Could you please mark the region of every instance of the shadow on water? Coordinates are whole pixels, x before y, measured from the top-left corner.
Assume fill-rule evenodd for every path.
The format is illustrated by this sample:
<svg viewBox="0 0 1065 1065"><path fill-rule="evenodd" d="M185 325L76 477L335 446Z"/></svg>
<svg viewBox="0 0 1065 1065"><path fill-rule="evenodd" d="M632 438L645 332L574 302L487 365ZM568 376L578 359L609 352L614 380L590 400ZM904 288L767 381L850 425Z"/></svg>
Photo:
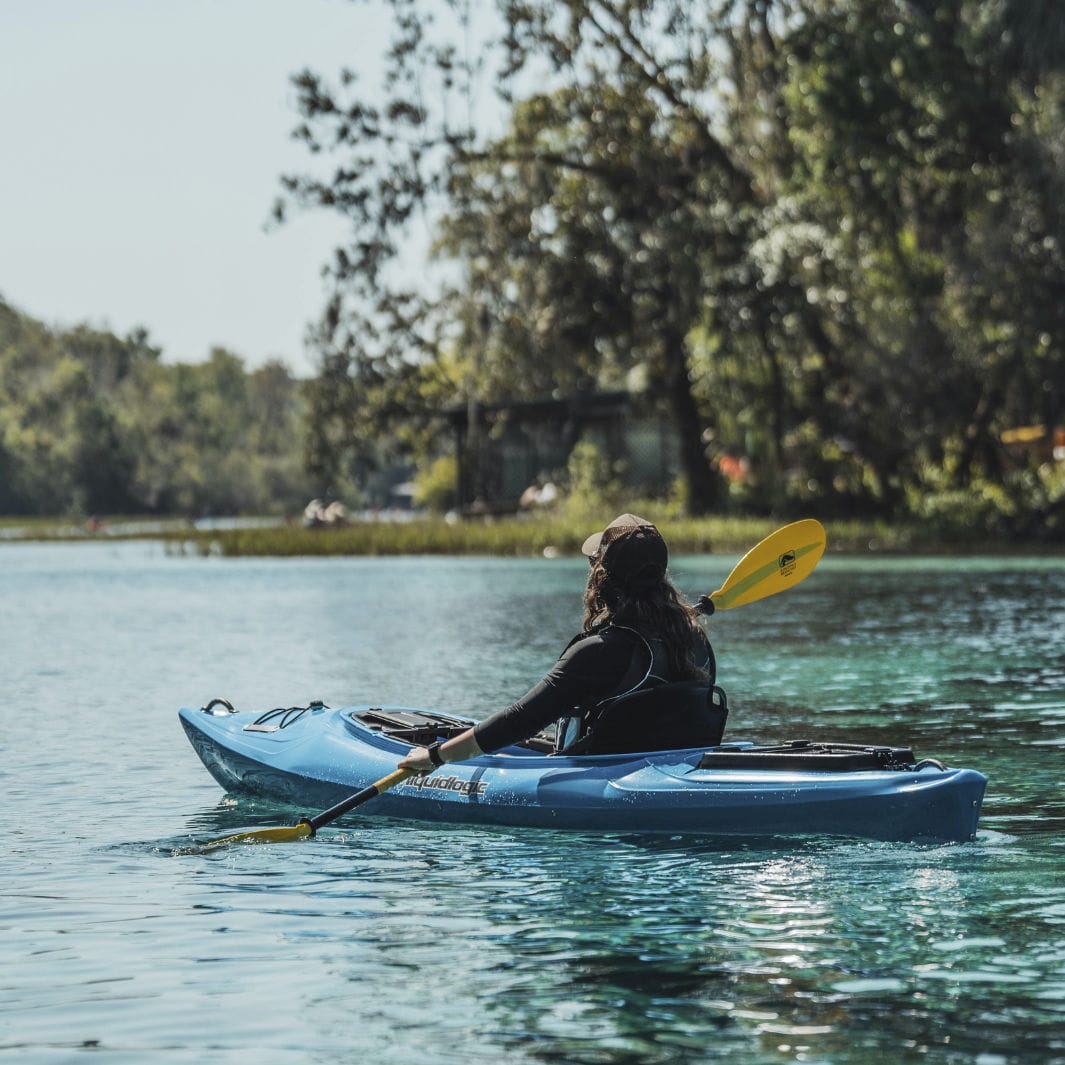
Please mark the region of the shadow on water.
<svg viewBox="0 0 1065 1065"><path fill-rule="evenodd" d="M357 846L360 840L374 834L401 840L405 833L420 838L425 832L475 839L488 835L512 840L517 847L530 839L545 838L566 847L585 842L590 849L618 846L644 852L682 855L689 861L701 855L778 852L794 855L859 846L893 846L914 849L937 849L951 844L921 843L894 844L816 834L718 836L664 832L627 833L623 831L588 833L578 830L515 828L489 825L470 826L454 823L419 822L404 818L383 817L364 811L350 813L335 823L321 828L312 842L334 846ZM178 836L137 844L169 857L218 853L216 842L246 830L292 826L318 811L251 795L227 795L216 806L204 809L186 819L187 833ZM267 843L238 841L231 847L308 845L308 840Z"/></svg>
<svg viewBox="0 0 1065 1065"><path fill-rule="evenodd" d="M988 1046L1011 1047L1012 1060L1035 1060L1050 1044L1061 1001L1032 995L1065 985L1060 951L1040 949L1065 906L1065 889L1042 881L1020 900L999 880L1014 842L991 832L974 845L920 846L818 839L778 842L482 829L359 818L295 849L246 851L205 867L218 898L199 903L231 921L255 911L286 921L276 932L294 943L315 942L347 989L363 988L369 972L404 985L404 994L374 998L375 1022L402 1027L408 1039L491 1043L522 1059L562 1064L695 1062L736 1055L738 1060L865 1062L871 1054L951 1052L941 1060L969 1060ZM457 1012L411 1013L411 997L439 995L446 986Z"/></svg>
<svg viewBox="0 0 1065 1065"><path fill-rule="evenodd" d="M1019 1010L1030 1010L1033 971L1011 952L1045 934L1063 895L1060 890L986 925L971 916L974 876L986 876L997 857L992 848L935 847L808 841L797 847L689 848L641 838L619 840L597 850L596 862L575 864L563 887L542 897L552 920L505 936L511 951L505 969L524 968L531 974L524 995L499 1004L513 1045L546 1062L599 1062L604 1044L617 1048L610 1061L693 1061L757 1046L763 1051L861 1062L870 1051L925 1044L972 1054L1012 1040L1015 1053L1045 1048L1057 1012L1051 1007L1022 1034L1014 1031ZM1061 971L1053 953L1044 960L1050 973Z"/></svg>
<svg viewBox="0 0 1065 1065"><path fill-rule="evenodd" d="M968 1062L991 1047L1009 1050L1009 1062L1051 1061L1065 994L1065 964L1060 935L1065 889L1059 883L1060 852L988 830L970 845L894 844L821 838L736 840L643 834L600 834L427 824L355 815L296 846L235 848L180 865L198 878L198 909L233 929L264 924L293 951L320 954L337 986L332 994L316 987L313 1008L327 1026L358 999L369 978L375 985L370 1031L402 1031L408 1046L432 1038L444 1045L500 1048L514 1060L575 1065L808 1060L859 1064L881 1055ZM189 836L213 836L252 824L281 824L297 813L292 807L251 799L227 800L188 819ZM1018 861L1029 869L1029 891L1018 898L1006 873ZM446 990L453 1009L416 1011L412 1003L433 1001Z"/></svg>

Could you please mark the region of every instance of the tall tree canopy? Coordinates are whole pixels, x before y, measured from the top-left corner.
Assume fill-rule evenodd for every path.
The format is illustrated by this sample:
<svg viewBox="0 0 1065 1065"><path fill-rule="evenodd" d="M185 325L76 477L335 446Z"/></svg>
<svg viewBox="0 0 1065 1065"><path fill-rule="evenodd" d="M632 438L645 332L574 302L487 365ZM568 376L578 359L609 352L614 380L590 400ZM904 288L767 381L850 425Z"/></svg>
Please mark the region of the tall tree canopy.
<svg viewBox="0 0 1065 1065"><path fill-rule="evenodd" d="M360 417L418 419L449 399L509 397L641 380L674 417L693 510L723 505L713 460L720 450L742 450L753 462L748 502L768 508L815 494L825 507L901 512L933 494L990 485L1014 526L1061 522L1061 477L1005 455L1000 433L1015 424L1065 421L1065 224L1062 170L1065 88L1065 14L1057 4L1001 0L499 0L496 23L468 3L391 0L395 32L383 92L344 72L336 86L309 70L299 75L300 138L336 163L328 177L290 176L280 213L294 205L340 211L350 220L350 237L329 265L334 290L319 335L324 362L318 403L325 451L358 446ZM401 254L426 223L433 229L435 260L450 264L429 283ZM474 101L491 85L503 120L481 123Z"/></svg>

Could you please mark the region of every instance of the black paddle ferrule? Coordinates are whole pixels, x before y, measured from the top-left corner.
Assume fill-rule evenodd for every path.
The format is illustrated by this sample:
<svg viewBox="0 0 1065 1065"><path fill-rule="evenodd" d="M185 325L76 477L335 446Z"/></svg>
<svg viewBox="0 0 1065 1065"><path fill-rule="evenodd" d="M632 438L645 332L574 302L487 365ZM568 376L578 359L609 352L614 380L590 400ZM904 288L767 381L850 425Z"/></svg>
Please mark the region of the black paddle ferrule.
<svg viewBox="0 0 1065 1065"><path fill-rule="evenodd" d="M708 596L704 595L699 598L696 608L701 615L709 616L715 613L716 607L712 600Z"/></svg>
<svg viewBox="0 0 1065 1065"><path fill-rule="evenodd" d="M304 817L297 823L300 825L307 825L310 830L310 838L316 837L316 829L311 819Z"/></svg>

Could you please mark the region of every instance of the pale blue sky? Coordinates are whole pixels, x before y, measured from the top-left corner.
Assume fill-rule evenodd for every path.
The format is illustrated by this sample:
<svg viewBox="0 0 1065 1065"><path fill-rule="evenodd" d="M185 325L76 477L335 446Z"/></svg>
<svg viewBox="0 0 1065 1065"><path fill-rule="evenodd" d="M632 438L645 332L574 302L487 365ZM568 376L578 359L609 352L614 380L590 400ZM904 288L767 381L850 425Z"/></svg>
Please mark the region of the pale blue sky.
<svg viewBox="0 0 1065 1065"><path fill-rule="evenodd" d="M339 221L318 215L298 215L282 228L264 231L282 172L306 168L310 156L288 136L297 120L289 75L305 66L333 75L345 64L373 79L387 29L372 5L344 0L0 0L0 294L17 307L53 325L85 321L123 333L142 323L170 360L201 360L216 343L238 352L251 367L278 356L300 374L313 372L313 358L304 350L303 332L323 304L319 270L338 234Z"/></svg>

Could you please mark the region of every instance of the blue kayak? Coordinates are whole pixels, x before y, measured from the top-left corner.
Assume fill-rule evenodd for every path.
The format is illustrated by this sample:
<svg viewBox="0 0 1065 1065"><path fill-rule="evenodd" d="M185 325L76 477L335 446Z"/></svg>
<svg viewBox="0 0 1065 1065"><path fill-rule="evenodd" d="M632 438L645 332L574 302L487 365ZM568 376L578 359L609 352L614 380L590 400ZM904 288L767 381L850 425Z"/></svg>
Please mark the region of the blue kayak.
<svg viewBox="0 0 1065 1065"><path fill-rule="evenodd" d="M968 841L975 833L987 778L972 769L948 768L934 759L917 760L910 749L797 741L771 746L733 742L710 748L603 755L554 756L544 736L523 744L410 778L361 807L360 814L448 822L590 830L755 837L821 835L900 841ZM331 806L392 772L410 748L456 734L474 722L450 715L400 707L330 708L320 703L256 713L235 711L227 701L218 699L201 708L180 710L181 723L206 767L226 792L261 795L317 811Z"/></svg>

